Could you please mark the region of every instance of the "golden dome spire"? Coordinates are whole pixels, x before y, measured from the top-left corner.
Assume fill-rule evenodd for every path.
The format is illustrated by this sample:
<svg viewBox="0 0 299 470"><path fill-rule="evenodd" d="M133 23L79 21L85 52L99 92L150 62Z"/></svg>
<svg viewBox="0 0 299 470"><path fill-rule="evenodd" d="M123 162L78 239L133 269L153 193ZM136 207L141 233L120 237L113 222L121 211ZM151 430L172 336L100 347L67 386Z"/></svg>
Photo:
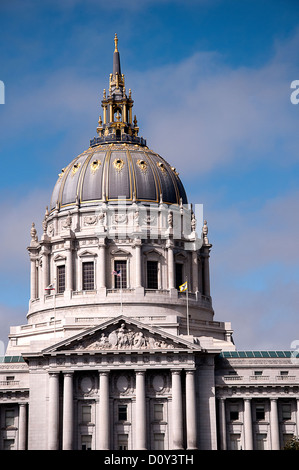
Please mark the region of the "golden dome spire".
<svg viewBox="0 0 299 470"><path fill-rule="evenodd" d="M115 48L114 52L118 52L118 38L116 32L115 34L114 40L115 44Z"/></svg>

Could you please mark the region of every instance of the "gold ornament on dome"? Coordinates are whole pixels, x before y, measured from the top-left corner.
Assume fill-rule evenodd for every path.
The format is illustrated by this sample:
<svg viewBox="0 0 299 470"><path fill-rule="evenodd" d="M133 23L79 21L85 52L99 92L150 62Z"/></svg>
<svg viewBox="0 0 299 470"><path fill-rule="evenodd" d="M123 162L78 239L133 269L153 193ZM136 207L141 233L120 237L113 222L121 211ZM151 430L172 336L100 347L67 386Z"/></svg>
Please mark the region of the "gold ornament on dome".
<svg viewBox="0 0 299 470"><path fill-rule="evenodd" d="M164 172L166 171L165 168L164 163L160 162L157 162L157 165L163 173Z"/></svg>
<svg viewBox="0 0 299 470"><path fill-rule="evenodd" d="M59 179L61 179L65 171L65 168L64 167L61 171L61 173L59 173L58 177L59 175Z"/></svg>
<svg viewBox="0 0 299 470"><path fill-rule="evenodd" d="M95 174L98 169L101 165L101 160L94 160L91 164L90 166L92 174Z"/></svg>
<svg viewBox="0 0 299 470"><path fill-rule="evenodd" d="M76 163L73 165L72 172L72 176L74 176L79 169L81 165L81 163Z"/></svg>
<svg viewBox="0 0 299 470"><path fill-rule="evenodd" d="M143 173L145 173L147 170L147 164L144 160L138 159L137 162L138 167L140 168Z"/></svg>
<svg viewBox="0 0 299 470"><path fill-rule="evenodd" d="M179 174L176 170L176 168L172 167L171 168L177 178L179 175Z"/></svg>
<svg viewBox="0 0 299 470"><path fill-rule="evenodd" d="M123 169L125 163L122 159L118 158L114 160L113 163L114 168L119 172Z"/></svg>

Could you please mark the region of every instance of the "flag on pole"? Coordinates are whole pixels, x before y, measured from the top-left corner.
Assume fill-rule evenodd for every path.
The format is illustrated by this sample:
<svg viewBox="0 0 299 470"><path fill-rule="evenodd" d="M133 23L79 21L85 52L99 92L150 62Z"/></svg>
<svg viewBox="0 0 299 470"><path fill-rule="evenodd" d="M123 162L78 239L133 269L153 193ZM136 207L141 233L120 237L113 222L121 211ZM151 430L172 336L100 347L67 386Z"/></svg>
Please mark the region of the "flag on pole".
<svg viewBox="0 0 299 470"><path fill-rule="evenodd" d="M187 280L186 282L179 286L180 293L181 292L186 291L188 288Z"/></svg>
<svg viewBox="0 0 299 470"><path fill-rule="evenodd" d="M51 284L45 288L46 291L55 290L54 283Z"/></svg>
<svg viewBox="0 0 299 470"><path fill-rule="evenodd" d="M113 273L112 274L117 276L120 277L121 275L121 270L115 270L111 272Z"/></svg>

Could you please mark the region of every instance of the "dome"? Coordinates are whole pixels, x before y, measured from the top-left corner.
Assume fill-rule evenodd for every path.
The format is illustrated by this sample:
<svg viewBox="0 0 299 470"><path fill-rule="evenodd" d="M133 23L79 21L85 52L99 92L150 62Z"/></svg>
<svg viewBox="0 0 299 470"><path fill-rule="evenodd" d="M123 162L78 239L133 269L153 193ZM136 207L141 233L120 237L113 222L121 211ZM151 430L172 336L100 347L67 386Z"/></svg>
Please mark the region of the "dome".
<svg viewBox="0 0 299 470"><path fill-rule="evenodd" d="M102 202L125 200L145 203L187 204L187 197L183 186L175 169L159 155L147 147L145 138L138 136L139 129L136 116L132 117L133 102L131 88L126 95L124 75L121 73L120 58L117 46L118 40L115 35L115 49L113 57L113 73L110 74L108 95L103 89L103 97L102 101L103 115L99 117L97 131L98 136L90 140L90 146L86 151L79 155L65 168L60 173L52 195L50 209L61 209L76 204L93 205Z"/></svg>
<svg viewBox="0 0 299 470"><path fill-rule="evenodd" d="M162 200L165 204L187 204L187 197L182 183L175 169L168 164L161 156L144 146L135 144L117 142L95 145L76 157L60 174L52 195L50 207L52 211L58 204L61 209L77 203L91 205L101 201L114 201L123 200L147 203L157 203Z"/></svg>

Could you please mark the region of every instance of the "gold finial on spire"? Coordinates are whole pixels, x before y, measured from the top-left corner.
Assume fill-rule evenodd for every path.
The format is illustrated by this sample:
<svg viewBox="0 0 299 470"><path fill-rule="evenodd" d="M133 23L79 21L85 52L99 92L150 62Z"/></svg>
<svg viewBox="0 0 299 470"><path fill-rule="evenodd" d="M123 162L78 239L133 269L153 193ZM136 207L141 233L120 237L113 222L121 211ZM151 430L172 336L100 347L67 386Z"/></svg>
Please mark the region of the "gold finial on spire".
<svg viewBox="0 0 299 470"><path fill-rule="evenodd" d="M118 52L118 38L116 32L115 34L114 40L115 44L115 51L113 52Z"/></svg>

